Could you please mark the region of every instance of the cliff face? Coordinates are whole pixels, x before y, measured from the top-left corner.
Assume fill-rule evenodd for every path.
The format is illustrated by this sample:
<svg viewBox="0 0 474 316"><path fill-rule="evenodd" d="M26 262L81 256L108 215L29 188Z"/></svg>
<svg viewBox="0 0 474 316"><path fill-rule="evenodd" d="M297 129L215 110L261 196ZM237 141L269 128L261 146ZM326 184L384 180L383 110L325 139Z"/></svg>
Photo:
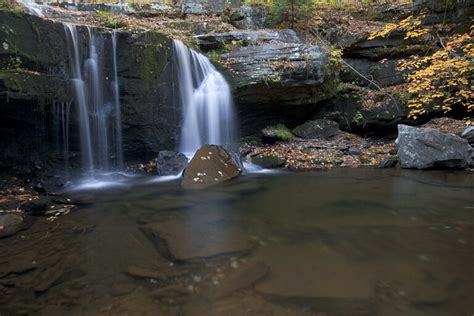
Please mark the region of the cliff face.
<svg viewBox="0 0 474 316"><path fill-rule="evenodd" d="M70 155L75 158L79 149L76 111L73 104L74 94L70 81L70 58L63 24L28 15L9 12L0 12L0 45L0 103L2 114L0 118L0 143L3 149L0 158L2 168L8 168L20 157L26 161L53 161L61 158L53 149L57 147L58 136L57 125L58 109L65 104L71 104L70 119ZM171 40L158 32L120 32L118 36L117 52L124 139L124 153L126 159L150 157L160 149L173 149L177 141L181 115L175 85ZM103 71L107 82L112 81L112 47L105 49L102 57L105 61ZM86 56L89 50L87 42L88 30L85 26L77 26L81 55ZM107 45L112 42L110 30L95 29Z"/></svg>

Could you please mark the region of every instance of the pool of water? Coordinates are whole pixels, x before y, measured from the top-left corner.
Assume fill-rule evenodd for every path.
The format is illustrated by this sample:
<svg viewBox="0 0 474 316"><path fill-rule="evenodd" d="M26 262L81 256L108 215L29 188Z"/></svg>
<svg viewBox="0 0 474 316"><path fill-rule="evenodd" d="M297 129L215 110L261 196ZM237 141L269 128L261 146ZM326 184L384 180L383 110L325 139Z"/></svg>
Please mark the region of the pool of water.
<svg viewBox="0 0 474 316"><path fill-rule="evenodd" d="M473 172L419 171L363 169L336 169L324 172L265 174L251 174L220 186L202 191L185 191L180 188L179 179L163 182L137 178L137 185L116 186L103 190L94 188L71 192L72 198L81 203L80 207L70 214L51 221L39 217L30 229L0 241L0 315L9 315L326 315L473 315L474 309L474 178Z"/></svg>

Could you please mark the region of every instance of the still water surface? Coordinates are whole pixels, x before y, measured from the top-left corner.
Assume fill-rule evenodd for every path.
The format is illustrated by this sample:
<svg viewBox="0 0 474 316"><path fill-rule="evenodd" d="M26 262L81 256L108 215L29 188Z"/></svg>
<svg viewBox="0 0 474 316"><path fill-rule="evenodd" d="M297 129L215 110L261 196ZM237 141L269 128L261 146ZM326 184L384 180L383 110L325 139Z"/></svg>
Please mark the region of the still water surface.
<svg viewBox="0 0 474 316"><path fill-rule="evenodd" d="M285 173L270 175L247 175L233 182L203 191L182 191L179 180L72 193L72 197L83 204L75 212L51 222L41 218L28 230L0 241L0 315L9 315L320 315L473 315L474 308L474 174L468 172L414 171L363 169L335 169L327 172Z"/></svg>

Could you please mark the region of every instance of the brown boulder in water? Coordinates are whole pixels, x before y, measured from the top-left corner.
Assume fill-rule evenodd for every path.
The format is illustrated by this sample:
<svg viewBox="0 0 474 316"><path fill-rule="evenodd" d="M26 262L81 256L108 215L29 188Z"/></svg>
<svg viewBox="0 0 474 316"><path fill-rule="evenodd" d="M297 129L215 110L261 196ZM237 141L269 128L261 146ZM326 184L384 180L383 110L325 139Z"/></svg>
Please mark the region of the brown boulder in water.
<svg viewBox="0 0 474 316"><path fill-rule="evenodd" d="M204 145L197 151L185 170L183 174L182 187L186 189L200 189L229 180L238 176L243 171L239 163L234 156L221 146L215 145Z"/></svg>

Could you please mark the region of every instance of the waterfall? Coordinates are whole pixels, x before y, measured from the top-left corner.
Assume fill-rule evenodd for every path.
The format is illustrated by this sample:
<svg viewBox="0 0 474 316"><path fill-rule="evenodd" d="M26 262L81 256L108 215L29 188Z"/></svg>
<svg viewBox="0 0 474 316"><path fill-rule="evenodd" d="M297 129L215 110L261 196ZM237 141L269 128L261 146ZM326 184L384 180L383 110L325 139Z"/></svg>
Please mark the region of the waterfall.
<svg viewBox="0 0 474 316"><path fill-rule="evenodd" d="M116 34L112 34L112 61L114 78L110 88L110 93L105 89L108 78L104 74L103 56L105 49L103 36L95 33L93 29L88 27L88 56L83 63L77 29L75 25L64 23L69 52L71 68L71 80L74 90L76 107L78 116L82 163L84 171L92 176L98 170L105 171L110 170L111 157L115 155L116 166L121 169L123 164L122 152L121 112L120 108L116 50L117 39ZM107 97L112 101L106 102Z"/></svg>
<svg viewBox="0 0 474 316"><path fill-rule="evenodd" d="M182 42L174 40L174 50L177 63L180 96L183 114L183 121L181 131L181 136L180 151L187 153L193 153L203 145L207 144L224 145L232 143L235 133L234 115L232 98L230 88L226 80L216 69L205 56L185 46Z"/></svg>
<svg viewBox="0 0 474 316"><path fill-rule="evenodd" d="M116 151L117 165L119 169L123 169L123 150L122 139L121 116L121 109L120 96L118 76L117 65L117 43L118 39L117 36L117 32L114 30L112 34L113 65L114 74L113 87L112 87L114 94L115 120L115 129L116 133L115 137L116 147Z"/></svg>

